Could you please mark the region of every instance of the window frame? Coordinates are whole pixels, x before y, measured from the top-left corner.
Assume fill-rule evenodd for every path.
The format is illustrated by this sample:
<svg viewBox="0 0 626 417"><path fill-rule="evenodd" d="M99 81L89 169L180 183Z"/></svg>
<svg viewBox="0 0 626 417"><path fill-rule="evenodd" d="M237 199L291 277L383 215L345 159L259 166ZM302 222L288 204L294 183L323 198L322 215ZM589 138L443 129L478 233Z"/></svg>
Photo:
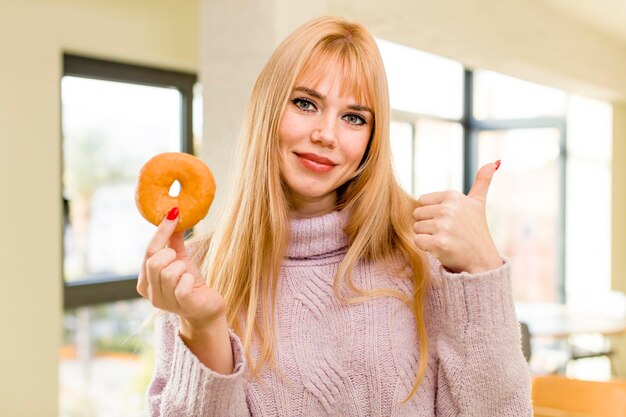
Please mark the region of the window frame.
<svg viewBox="0 0 626 417"><path fill-rule="evenodd" d="M197 81L197 77L195 73L144 66L64 53L62 77L69 76L168 88L175 88L181 93L181 151L190 154L194 154L193 143L193 88ZM68 203L61 194L63 209L63 220L61 224L61 276L63 288L63 304L64 310L112 302L135 299L140 297L136 290L137 276L112 276L96 280L69 282L65 281L64 261L65 253L64 231L68 221ZM61 176L59 180L61 184L64 167L63 143L61 145L60 156L61 168Z"/></svg>

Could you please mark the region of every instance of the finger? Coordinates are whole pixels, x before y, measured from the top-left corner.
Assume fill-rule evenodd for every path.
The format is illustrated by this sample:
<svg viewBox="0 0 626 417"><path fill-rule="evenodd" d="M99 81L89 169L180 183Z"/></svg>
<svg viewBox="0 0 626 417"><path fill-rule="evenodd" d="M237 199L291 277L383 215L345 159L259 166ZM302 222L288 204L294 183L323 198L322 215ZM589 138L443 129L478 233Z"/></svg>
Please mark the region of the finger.
<svg viewBox="0 0 626 417"><path fill-rule="evenodd" d="M155 306L162 302L163 297L161 289L161 270L163 269L171 263L175 261L176 257L176 254L174 250L169 248L162 249L146 260L145 265L148 286L147 289L147 293L148 297Z"/></svg>
<svg viewBox="0 0 626 417"><path fill-rule="evenodd" d="M427 234L431 235L435 233L438 229L437 224L435 220L424 220L415 222L413 228L416 234Z"/></svg>
<svg viewBox="0 0 626 417"><path fill-rule="evenodd" d="M435 192L421 195L417 201L419 207L417 208L432 205L439 204L444 201L448 193L446 190L441 192Z"/></svg>
<svg viewBox="0 0 626 417"><path fill-rule="evenodd" d="M500 161L484 165L477 173L474 183L469 192L467 196L486 202L487 195L494 173L498 169Z"/></svg>
<svg viewBox="0 0 626 417"><path fill-rule="evenodd" d="M185 305L191 294L194 286L195 280L194 276L189 273L184 273L178 283L175 289L174 294L179 305Z"/></svg>
<svg viewBox="0 0 626 417"><path fill-rule="evenodd" d="M148 286L148 284L145 272L145 264L143 264L140 272L138 278L136 289L139 294L140 295L145 298L149 297L148 296L147 290Z"/></svg>
<svg viewBox="0 0 626 417"><path fill-rule="evenodd" d="M444 202L457 200L465 196L461 193L457 191L449 189L444 191L425 194L420 196L417 201L419 206L418 208L422 207L438 205Z"/></svg>
<svg viewBox="0 0 626 417"><path fill-rule="evenodd" d="M162 249L165 248L179 221L178 214L178 208L174 206L170 211L167 216L163 219L149 243L146 252L146 258L150 257Z"/></svg>
<svg viewBox="0 0 626 417"><path fill-rule="evenodd" d="M147 258L144 258L143 262L142 263L140 271L138 275L137 288L136 286L137 291L142 297L147 298L148 298L148 292L147 294L148 284L146 270L146 262Z"/></svg>
<svg viewBox="0 0 626 417"><path fill-rule="evenodd" d="M416 234L414 237L414 243L416 244L417 248L426 252L431 252L433 244L433 239L432 235L424 234Z"/></svg>
<svg viewBox="0 0 626 417"><path fill-rule="evenodd" d="M180 279L187 269L185 262L180 260L178 260L171 263L161 270L161 277L160 282L161 288L161 292L163 296L163 301L166 305L170 305L174 307L179 307L178 303L175 296L175 289Z"/></svg>
<svg viewBox="0 0 626 417"><path fill-rule="evenodd" d="M430 205L416 208L413 212L413 218L416 222L424 220L433 219L439 215L441 210L441 206L437 205Z"/></svg>

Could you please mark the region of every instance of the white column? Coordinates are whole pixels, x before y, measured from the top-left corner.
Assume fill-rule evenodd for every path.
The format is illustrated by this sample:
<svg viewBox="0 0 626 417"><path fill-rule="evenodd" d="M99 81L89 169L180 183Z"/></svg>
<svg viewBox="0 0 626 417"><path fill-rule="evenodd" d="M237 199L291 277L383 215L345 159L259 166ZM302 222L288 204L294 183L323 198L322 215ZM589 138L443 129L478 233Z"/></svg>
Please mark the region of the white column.
<svg viewBox="0 0 626 417"><path fill-rule="evenodd" d="M325 13L326 1L320 1L307 5L289 0L272 0L264 1L242 0L232 1L200 0L200 61L199 80L203 88L203 143L198 155L210 166L217 183L216 197L206 221L199 226L200 233L208 229L223 205L231 182L234 152L243 117L252 87L259 73L275 48L286 35L302 23Z"/></svg>
<svg viewBox="0 0 626 417"><path fill-rule="evenodd" d="M612 206L612 290L626 292L626 249L626 193L626 103L614 103L613 108L613 161ZM613 361L615 377L626 378L626 335L613 338L613 347L615 351Z"/></svg>

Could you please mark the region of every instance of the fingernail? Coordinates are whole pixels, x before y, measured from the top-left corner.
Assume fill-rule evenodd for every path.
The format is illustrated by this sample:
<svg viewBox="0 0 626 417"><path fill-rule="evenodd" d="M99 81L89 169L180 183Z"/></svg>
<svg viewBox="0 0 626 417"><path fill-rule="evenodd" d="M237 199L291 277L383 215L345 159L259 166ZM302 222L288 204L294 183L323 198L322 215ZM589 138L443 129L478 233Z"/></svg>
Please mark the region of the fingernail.
<svg viewBox="0 0 626 417"><path fill-rule="evenodd" d="M496 172L500 166L501 162L501 160L498 160L495 162L496 166Z"/></svg>
<svg viewBox="0 0 626 417"><path fill-rule="evenodd" d="M179 211L178 207L175 207L171 209L168 214L167 217L168 220L173 220L177 218L179 213Z"/></svg>

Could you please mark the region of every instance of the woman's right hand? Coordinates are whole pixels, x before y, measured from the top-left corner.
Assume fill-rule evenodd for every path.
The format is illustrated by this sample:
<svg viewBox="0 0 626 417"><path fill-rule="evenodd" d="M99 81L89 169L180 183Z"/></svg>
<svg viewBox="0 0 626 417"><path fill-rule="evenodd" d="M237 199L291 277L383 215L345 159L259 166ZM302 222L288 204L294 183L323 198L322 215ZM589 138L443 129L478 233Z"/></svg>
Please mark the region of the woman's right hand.
<svg viewBox="0 0 626 417"><path fill-rule="evenodd" d="M178 209L174 208L161 223L148 245L146 253L138 279L137 288L138 293L151 301L154 307L177 314L181 320L181 329L196 332L206 331L226 321L226 304L222 295L216 290L207 286L197 266L188 255L184 243L184 232L174 232L175 228L178 223Z"/></svg>

